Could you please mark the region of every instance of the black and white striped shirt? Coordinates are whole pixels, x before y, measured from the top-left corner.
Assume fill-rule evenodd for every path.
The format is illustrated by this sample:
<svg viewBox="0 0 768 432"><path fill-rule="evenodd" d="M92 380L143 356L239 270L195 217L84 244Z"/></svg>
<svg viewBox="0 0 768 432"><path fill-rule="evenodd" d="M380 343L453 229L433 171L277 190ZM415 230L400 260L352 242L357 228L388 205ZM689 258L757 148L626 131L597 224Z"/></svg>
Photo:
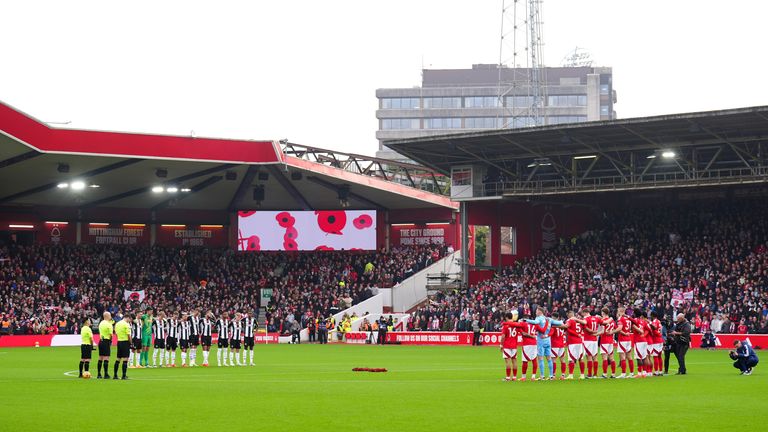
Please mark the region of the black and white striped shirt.
<svg viewBox="0 0 768 432"><path fill-rule="evenodd" d="M168 337L171 338L177 338L179 329L178 327L178 323L179 322L174 319L170 319L169 321L168 319L168 327L167 325L168 333Z"/></svg>
<svg viewBox="0 0 768 432"><path fill-rule="evenodd" d="M131 328L131 338L134 339L141 339L142 335L142 324L141 320L137 320L132 323Z"/></svg>
<svg viewBox="0 0 768 432"><path fill-rule="evenodd" d="M254 332L255 328L256 320L257 319L253 318L246 317L243 321L243 332L245 337L254 337Z"/></svg>
<svg viewBox="0 0 768 432"><path fill-rule="evenodd" d="M178 328L179 328L179 336L180 340L188 340L190 336L191 325L190 325L189 321L180 321Z"/></svg>
<svg viewBox="0 0 768 432"><path fill-rule="evenodd" d="M213 323L207 318L205 318L200 321L200 328L201 332L200 335L205 336L211 336L212 332L212 325Z"/></svg>
<svg viewBox="0 0 768 432"><path fill-rule="evenodd" d="M167 327L167 323L165 319L156 319L153 324L153 332L156 339L163 340L166 338L167 334L166 327Z"/></svg>
<svg viewBox="0 0 768 432"><path fill-rule="evenodd" d="M235 340L240 340L241 338L242 330L241 323L238 321L232 321L230 328L230 339Z"/></svg>
<svg viewBox="0 0 768 432"><path fill-rule="evenodd" d="M229 338L230 323L229 320L219 319L216 326L219 339L224 339Z"/></svg>
<svg viewBox="0 0 768 432"><path fill-rule="evenodd" d="M189 318L189 322L191 326L190 331L192 336L193 335L200 335L200 318L196 316L190 316Z"/></svg>

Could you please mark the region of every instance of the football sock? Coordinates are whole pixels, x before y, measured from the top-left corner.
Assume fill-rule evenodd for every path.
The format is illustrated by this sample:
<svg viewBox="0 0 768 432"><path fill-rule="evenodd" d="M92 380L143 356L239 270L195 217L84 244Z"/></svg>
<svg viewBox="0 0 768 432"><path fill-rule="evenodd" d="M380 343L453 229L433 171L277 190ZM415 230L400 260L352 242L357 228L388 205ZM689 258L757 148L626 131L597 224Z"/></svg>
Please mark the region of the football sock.
<svg viewBox="0 0 768 432"><path fill-rule="evenodd" d="M565 374L567 370L567 364L561 360L560 364L561 370L561 374Z"/></svg>
<svg viewBox="0 0 768 432"><path fill-rule="evenodd" d="M235 364L234 359L234 354L231 350L229 353L229 362L233 365Z"/></svg>
<svg viewBox="0 0 768 432"><path fill-rule="evenodd" d="M134 359L135 354L131 351L129 353L129 363L133 365Z"/></svg>
<svg viewBox="0 0 768 432"><path fill-rule="evenodd" d="M538 360L538 367L540 374L540 375L543 379L545 376L544 359L540 357Z"/></svg>
<svg viewBox="0 0 768 432"><path fill-rule="evenodd" d="M222 363L222 349L218 349L217 352L217 364L221 365Z"/></svg>
<svg viewBox="0 0 768 432"><path fill-rule="evenodd" d="M511 374L511 367L506 367L506 377L509 378L510 378Z"/></svg>
<svg viewBox="0 0 768 432"><path fill-rule="evenodd" d="M208 364L209 351L203 351L203 362L204 364Z"/></svg>
<svg viewBox="0 0 768 432"><path fill-rule="evenodd" d="M592 361L588 360L587 361L587 376L592 376L593 372L593 366Z"/></svg>
<svg viewBox="0 0 768 432"><path fill-rule="evenodd" d="M254 362L254 352L255 351L251 350L249 352L250 359L250 363L253 364Z"/></svg>
<svg viewBox="0 0 768 432"><path fill-rule="evenodd" d="M634 372L634 362L632 360L628 359L627 361L630 373L631 374L635 373Z"/></svg>
<svg viewBox="0 0 768 432"><path fill-rule="evenodd" d="M620 367L623 375L624 373L625 375L627 366L627 362L625 359L621 359L620 362Z"/></svg>
<svg viewBox="0 0 768 432"><path fill-rule="evenodd" d="M611 369L611 373L614 374L615 374L616 370L616 362L613 360L612 359L610 363Z"/></svg>
<svg viewBox="0 0 768 432"><path fill-rule="evenodd" d="M90 362L84 362L84 369L85 371L89 371L89 368Z"/></svg>
<svg viewBox="0 0 768 432"><path fill-rule="evenodd" d="M532 361L532 376L535 376L537 372L538 367L538 363L536 361Z"/></svg>
<svg viewBox="0 0 768 432"><path fill-rule="evenodd" d="M79 376L82 376L84 366L84 362L82 361L80 361L79 364Z"/></svg>
<svg viewBox="0 0 768 432"><path fill-rule="evenodd" d="M122 367L122 376L124 379L127 375L128 363L124 361L123 360Z"/></svg>
<svg viewBox="0 0 768 432"><path fill-rule="evenodd" d="M114 364L113 373L114 371L113 376L116 377L118 376L118 372L119 368L121 362L118 360L116 360ZM125 361L122 361L123 365L127 365ZM128 366L124 366L126 367Z"/></svg>
<svg viewBox="0 0 768 432"><path fill-rule="evenodd" d="M583 361L579 361L579 367L580 373L583 377L585 370L585 365Z"/></svg>
<svg viewBox="0 0 768 432"><path fill-rule="evenodd" d="M602 368L603 374L606 374L608 370L608 360L606 359L604 359L602 363Z"/></svg>
<svg viewBox="0 0 768 432"><path fill-rule="evenodd" d="M152 365L155 366L157 365L157 350L153 350L153 354L152 356L153 358Z"/></svg>
<svg viewBox="0 0 768 432"><path fill-rule="evenodd" d="M170 358L171 360L171 365L174 366L175 366L176 358L175 351L172 351L171 354Z"/></svg>
<svg viewBox="0 0 768 432"><path fill-rule="evenodd" d="M194 350L192 350L189 355L190 360L190 364L195 364L196 358L196 349Z"/></svg>
<svg viewBox="0 0 768 432"><path fill-rule="evenodd" d="M98 360L98 369L97 375L100 376L101 376L103 361L104 360Z"/></svg>
<svg viewBox="0 0 768 432"><path fill-rule="evenodd" d="M554 376L555 375L556 369L553 369L554 363L552 359L548 357L547 362L550 373L550 376Z"/></svg>
<svg viewBox="0 0 768 432"><path fill-rule="evenodd" d="M181 364L184 365L186 364L187 354L188 353L182 352L181 355Z"/></svg>
<svg viewBox="0 0 768 432"><path fill-rule="evenodd" d="M105 378L109 376L108 373L109 368L108 367L109 362L108 360L104 360L103 363L104 372L104 376Z"/></svg>
<svg viewBox="0 0 768 432"><path fill-rule="evenodd" d="M596 377L598 373L598 364L597 360L595 360L591 363L593 363L593 372Z"/></svg>
<svg viewBox="0 0 768 432"><path fill-rule="evenodd" d="M524 378L527 372L528 366L528 362L526 361L524 361L522 365L522 375Z"/></svg>
<svg viewBox="0 0 768 432"><path fill-rule="evenodd" d="M571 362L569 363L568 364L568 368L569 374L573 374L575 366L575 363Z"/></svg>

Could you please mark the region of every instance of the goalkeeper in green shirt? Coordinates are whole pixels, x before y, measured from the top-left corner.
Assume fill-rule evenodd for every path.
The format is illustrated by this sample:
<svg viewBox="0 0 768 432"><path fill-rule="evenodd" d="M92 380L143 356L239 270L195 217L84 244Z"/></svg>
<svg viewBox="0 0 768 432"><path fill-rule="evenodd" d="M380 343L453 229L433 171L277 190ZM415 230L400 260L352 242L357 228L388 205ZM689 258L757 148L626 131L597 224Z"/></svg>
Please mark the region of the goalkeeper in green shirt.
<svg viewBox="0 0 768 432"><path fill-rule="evenodd" d="M154 319L152 310L149 310L141 317L142 321L142 351L140 355L140 365L145 367L149 367L149 355L148 351L152 343L152 328Z"/></svg>

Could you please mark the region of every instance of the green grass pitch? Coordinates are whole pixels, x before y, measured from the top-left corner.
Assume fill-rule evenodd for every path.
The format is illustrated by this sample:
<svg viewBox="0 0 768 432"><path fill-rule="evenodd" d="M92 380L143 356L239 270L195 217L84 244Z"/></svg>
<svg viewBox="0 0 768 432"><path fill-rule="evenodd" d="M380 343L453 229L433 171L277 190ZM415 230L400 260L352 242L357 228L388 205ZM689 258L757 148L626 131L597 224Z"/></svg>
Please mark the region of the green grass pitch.
<svg viewBox="0 0 768 432"><path fill-rule="evenodd" d="M752 376L740 376L724 352L693 351L688 354L689 375L645 379L536 382L501 382L505 369L498 349L489 347L445 347L318 345L264 345L256 347L256 367L169 368L129 370L130 381L81 380L64 374L77 368L80 347L58 348L0 349L0 384L2 403L0 430L7 431L121 431L218 431L248 430L291 431L424 431L603 430L689 431L766 430L768 375L759 365ZM387 367L388 373L351 372L354 367Z"/></svg>

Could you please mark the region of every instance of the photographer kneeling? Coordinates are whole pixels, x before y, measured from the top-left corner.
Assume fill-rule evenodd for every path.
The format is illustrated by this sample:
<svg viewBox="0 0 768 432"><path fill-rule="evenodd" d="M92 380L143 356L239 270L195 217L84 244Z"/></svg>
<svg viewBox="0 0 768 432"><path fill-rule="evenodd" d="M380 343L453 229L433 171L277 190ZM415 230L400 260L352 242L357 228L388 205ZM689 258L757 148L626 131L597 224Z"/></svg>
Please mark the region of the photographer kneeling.
<svg viewBox="0 0 768 432"><path fill-rule="evenodd" d="M743 375L751 375L753 369L759 362L758 356L748 342L736 340L734 344L736 351L730 351L729 356L730 354L731 359L736 360L733 364L735 368L739 369Z"/></svg>

